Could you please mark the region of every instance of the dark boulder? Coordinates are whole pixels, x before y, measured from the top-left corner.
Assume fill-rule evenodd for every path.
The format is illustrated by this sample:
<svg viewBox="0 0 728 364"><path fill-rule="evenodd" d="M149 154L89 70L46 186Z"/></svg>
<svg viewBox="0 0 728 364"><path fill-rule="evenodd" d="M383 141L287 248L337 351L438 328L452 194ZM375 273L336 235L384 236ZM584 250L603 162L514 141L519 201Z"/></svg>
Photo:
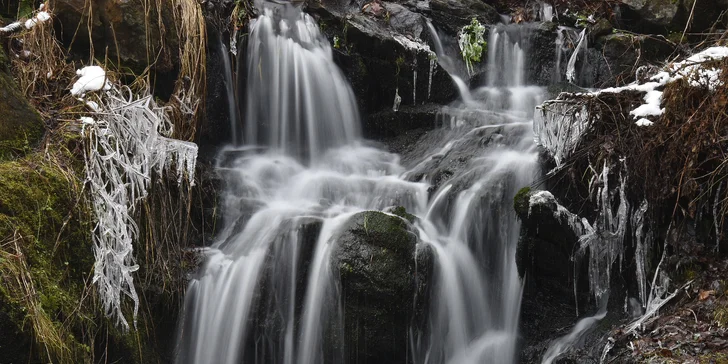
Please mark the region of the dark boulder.
<svg viewBox="0 0 728 364"><path fill-rule="evenodd" d="M430 15L435 25L447 31L450 35L454 35L458 33L462 27L470 23L472 18L477 18L480 23L485 24L496 24L499 20L499 15L495 8L479 0L432 0L429 2L430 10Z"/></svg>
<svg viewBox="0 0 728 364"><path fill-rule="evenodd" d="M332 0L309 4L307 11L316 17L322 30L330 40L334 50L334 59L352 85L361 112L365 115L393 109L396 94L400 97L402 107L410 105L420 105L424 103L446 103L452 101L457 95L456 88L447 72L438 65L433 49L428 44L429 35L425 19L420 13L412 11L408 7L395 3L381 2L381 6L386 10L381 16L363 12L357 7Z"/></svg>
<svg viewBox="0 0 728 364"><path fill-rule="evenodd" d="M149 66L156 77L155 90L161 91L161 97L171 94L179 64L179 43L174 16L173 2L164 1L122 0L57 0L52 10L58 20L54 22L57 34L65 46L80 60L87 60L91 49L96 58L108 61L123 70L129 70L136 74L140 74Z"/></svg>
<svg viewBox="0 0 728 364"><path fill-rule="evenodd" d="M427 104L423 105L409 105L403 106L397 111L386 109L371 115L365 115L365 137L378 139L396 137L408 131L419 129L434 129L436 126L437 116L439 111L442 106L437 104Z"/></svg>
<svg viewBox="0 0 728 364"><path fill-rule="evenodd" d="M685 16L682 1L666 0L622 0L622 3L626 5L630 10L638 13L642 21L645 22L645 26L656 30L665 29L665 30L678 28L683 25Z"/></svg>
<svg viewBox="0 0 728 364"><path fill-rule="evenodd" d="M523 188L514 198L514 208L522 224L523 229L517 250L516 261L520 276L526 274L537 279L547 277L569 280L570 269L564 269L570 266L571 255L579 237L575 231L582 229L580 218L559 205L553 195L547 191L533 191L529 188Z"/></svg>
<svg viewBox="0 0 728 364"><path fill-rule="evenodd" d="M336 245L331 256L332 268L339 273L344 311L344 344L347 363L406 363L408 359L409 331L412 323L422 321L432 265L432 251L419 244L410 224L405 218L374 211L368 211L353 215L335 239Z"/></svg>
<svg viewBox="0 0 728 364"><path fill-rule="evenodd" d="M9 72L7 61L4 51L0 47L0 109L2 113L0 117L0 160L24 154L37 144L44 134L44 126L42 118L22 94Z"/></svg>

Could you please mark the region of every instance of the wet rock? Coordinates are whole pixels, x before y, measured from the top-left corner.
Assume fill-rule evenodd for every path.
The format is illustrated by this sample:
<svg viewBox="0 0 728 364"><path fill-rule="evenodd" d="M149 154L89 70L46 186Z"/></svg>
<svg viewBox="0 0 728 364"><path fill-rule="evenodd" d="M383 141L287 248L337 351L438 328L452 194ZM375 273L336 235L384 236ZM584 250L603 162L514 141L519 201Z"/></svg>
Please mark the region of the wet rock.
<svg viewBox="0 0 728 364"><path fill-rule="evenodd" d="M434 52L428 44L429 35L426 29L425 17L400 4L385 2L380 3L388 12L382 17L362 13L360 9L334 0L309 4L307 11L316 17L322 29L333 45L335 62L342 69L354 89L361 113L365 115L393 109L396 94L401 97L401 106L418 105L425 103L448 103L456 97L457 91L448 74L436 62Z"/></svg>
<svg viewBox="0 0 728 364"><path fill-rule="evenodd" d="M337 245L331 254L331 265L339 273L344 309L344 337L345 357L349 363L407 363L408 343L408 333L413 320L420 321L424 311L423 299L427 297L426 290L429 285L429 274L432 264L432 251L418 247L418 240L407 220L380 212L368 211L354 215L335 239Z"/></svg>
<svg viewBox="0 0 728 364"><path fill-rule="evenodd" d="M684 27L685 16L681 1L665 0L622 0L622 3L626 5L630 10L638 13L646 28L650 28L654 30L663 30L676 29L683 25Z"/></svg>
<svg viewBox="0 0 728 364"><path fill-rule="evenodd" d="M725 26L725 20L719 23L721 13L728 8L728 2L723 0L717 1L701 1L687 0L683 1L667 0L622 0L622 5L617 9L618 21L631 30L643 33L667 34L671 32L683 32L689 20L689 28L690 32L701 32L709 29L715 25ZM692 20L689 19L692 12Z"/></svg>
<svg viewBox="0 0 728 364"><path fill-rule="evenodd" d="M589 41L594 42L597 38L611 34L613 30L612 25L607 19L601 18L592 24L588 27L589 31Z"/></svg>
<svg viewBox="0 0 728 364"><path fill-rule="evenodd" d="M449 34L453 35L457 34L462 27L470 23L472 18L476 17L481 24L495 24L499 19L499 15L495 8L490 5L478 0L430 0L431 15L434 24L440 28L447 30Z"/></svg>
<svg viewBox="0 0 728 364"><path fill-rule="evenodd" d="M0 47L0 108L1 112L0 117L0 160L24 154L37 144L43 135L44 131L44 125L40 116L23 95L9 73L7 61L4 51Z"/></svg>
<svg viewBox="0 0 728 364"><path fill-rule="evenodd" d="M442 105L432 104L424 105L406 105L402 107L397 111L389 109L384 110L366 117L365 126L365 137L376 139L394 137L399 135L407 131L418 129L433 129L436 125L437 115Z"/></svg>
<svg viewBox="0 0 728 364"><path fill-rule="evenodd" d="M516 263L521 276L527 273L531 277L541 278L550 277L569 280L570 269L563 268L570 266L571 254L578 240L575 230L581 229L580 219L558 204L554 196L547 191L533 191L529 188L523 188L514 198L514 208L519 218L522 222L522 232L516 255Z"/></svg>

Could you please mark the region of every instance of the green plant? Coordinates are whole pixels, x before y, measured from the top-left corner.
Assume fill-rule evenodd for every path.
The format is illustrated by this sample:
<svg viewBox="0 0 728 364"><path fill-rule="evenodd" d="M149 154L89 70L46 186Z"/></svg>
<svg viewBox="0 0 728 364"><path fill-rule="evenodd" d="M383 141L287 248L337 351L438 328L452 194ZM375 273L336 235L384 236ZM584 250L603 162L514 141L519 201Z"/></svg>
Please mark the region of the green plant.
<svg viewBox="0 0 728 364"><path fill-rule="evenodd" d="M487 44L484 38L485 27L474 17L469 25L467 25L460 30L458 42L461 54L465 62L469 73L472 73L473 69L473 63L481 62L482 54Z"/></svg>
<svg viewBox="0 0 728 364"><path fill-rule="evenodd" d="M333 48L338 49L342 48L341 47L341 41L339 37L338 36L334 36L333 41Z"/></svg>
<svg viewBox="0 0 728 364"><path fill-rule="evenodd" d="M405 62L404 57L400 55L396 58L395 63L397 69L396 74L396 76L398 76L401 70L401 68L404 64Z"/></svg>

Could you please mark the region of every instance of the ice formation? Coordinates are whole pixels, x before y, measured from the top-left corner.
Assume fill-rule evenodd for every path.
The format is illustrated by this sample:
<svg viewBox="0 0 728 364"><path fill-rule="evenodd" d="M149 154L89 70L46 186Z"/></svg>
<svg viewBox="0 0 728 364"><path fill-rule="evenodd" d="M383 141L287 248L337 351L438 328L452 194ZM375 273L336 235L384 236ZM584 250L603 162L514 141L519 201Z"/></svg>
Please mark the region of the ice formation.
<svg viewBox="0 0 728 364"><path fill-rule="evenodd" d="M660 270L661 266L664 261L667 249L664 249L662 257L656 269L652 283L649 298L647 302L644 314L629 325L626 333L631 333L641 329L644 323L651 318L656 317L660 308L675 297L681 288L677 289L671 293L668 292L668 288L670 283L670 279L664 271ZM693 281L690 281L683 286L684 287L688 285ZM661 280L658 282L658 278Z"/></svg>
<svg viewBox="0 0 728 364"><path fill-rule="evenodd" d="M473 16L471 23L465 26L460 30L458 38L458 43L462 56L466 63L467 69L469 74L472 74L473 70L472 62L480 62L483 50L486 44L484 37L485 27Z"/></svg>
<svg viewBox="0 0 728 364"><path fill-rule="evenodd" d="M29 30L35 27L39 23L43 23L51 19L50 13L44 10L45 8L45 4L41 4L35 16L26 20L25 22L19 21L14 22L0 28L0 33L12 33L20 30L24 28Z"/></svg>
<svg viewBox="0 0 728 364"><path fill-rule="evenodd" d="M585 52L588 46L586 30L585 28L580 35L578 44L574 50L567 64L567 68L566 75L568 81L572 83L576 82L576 63L578 59L580 52Z"/></svg>
<svg viewBox="0 0 728 364"><path fill-rule="evenodd" d="M588 119L589 115L585 104L569 100L558 100L553 100L547 101L537 107L534 116L534 129L536 142L550 153L553 157L555 161L557 169L561 167L577 146L582 136L589 126Z"/></svg>
<svg viewBox="0 0 728 364"><path fill-rule="evenodd" d="M648 203L645 199L638 209L633 212L631 223L633 232L635 247L635 254L636 272L640 302L644 308L647 303L647 283L645 262L648 256L652 237L649 231L645 232L645 215L649 207Z"/></svg>
<svg viewBox="0 0 728 364"><path fill-rule="evenodd" d="M655 123L646 117L661 116L665 110L661 105L663 93L661 89L670 82L685 78L692 87L703 87L713 91L720 83L719 77L721 70L705 66L704 62L720 60L728 56L728 47L712 47L694 55L683 61L671 64L665 67L647 82L641 84L636 82L622 87L609 88L587 93L562 93L557 99L547 101L537 107L534 122L534 129L537 143L547 150L553 157L556 163L556 169L560 168L578 144L583 133L588 129L590 117L586 108L586 100L605 94L615 94L633 91L644 93L643 102L628 113L636 119L635 125L640 126L650 126ZM574 68L575 58L581 47L581 41L569 60L567 76L571 82L575 73Z"/></svg>
<svg viewBox="0 0 728 364"><path fill-rule="evenodd" d="M47 11L42 11L43 8L40 9L42 10L38 12L35 17L28 19L24 24L25 28L27 29L31 29L37 25L38 23L42 23L47 21L50 20L50 15Z"/></svg>
<svg viewBox="0 0 728 364"><path fill-rule="evenodd" d="M429 61L428 83L428 89L427 98L429 101L430 95L431 97L432 80L436 62L437 57L431 57Z"/></svg>
<svg viewBox="0 0 728 364"><path fill-rule="evenodd" d="M402 100L401 101L401 97L398 92L398 88L396 88L394 97L392 110L396 112L398 111Z"/></svg>
<svg viewBox="0 0 728 364"><path fill-rule="evenodd" d="M626 196L626 171L619 171L619 188L612 193L609 188L609 179L610 167L605 160L601 175L594 176L590 184L590 191L597 185L596 202L600 212L592 225L586 219L582 220L586 233L579 238L579 249L577 253L578 257L584 257L588 250L588 270L590 290L596 301L600 301L609 290L612 265L618 260L622 259L624 251L623 242L627 228L629 205ZM616 212L613 208L616 196L619 202Z"/></svg>
<svg viewBox="0 0 728 364"><path fill-rule="evenodd" d="M127 88L110 87L108 92L97 100L98 111L93 114L96 119L82 116L82 133L87 139L87 146L85 155L86 173L96 223L93 232L95 262L93 281L97 286L106 315L114 318L125 330L130 327L122 312L122 301L126 296L134 302L134 326L139 305L139 299L134 287L132 273L138 269L133 256L133 242L139 235L138 226L133 219L134 208L137 202L146 197L153 172L160 173L175 166L179 184L185 178L191 186L194 181L194 171L198 147L193 143L176 140L161 136L160 131L171 131L171 123L162 107L157 106L151 95L136 96Z"/></svg>
<svg viewBox="0 0 728 364"><path fill-rule="evenodd" d="M111 85L106 76L106 73L104 69L98 66L88 66L76 71L77 75L81 76L74 84L70 93L74 96L82 96L89 92L101 90L110 90Z"/></svg>

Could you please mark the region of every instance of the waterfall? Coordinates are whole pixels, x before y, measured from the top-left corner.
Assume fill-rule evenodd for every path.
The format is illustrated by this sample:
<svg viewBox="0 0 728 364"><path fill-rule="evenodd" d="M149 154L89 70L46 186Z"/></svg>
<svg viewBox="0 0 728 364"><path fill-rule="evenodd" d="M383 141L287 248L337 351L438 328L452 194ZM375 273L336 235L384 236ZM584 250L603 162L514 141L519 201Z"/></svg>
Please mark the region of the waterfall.
<svg viewBox="0 0 728 364"><path fill-rule="evenodd" d="M344 145L359 136L360 122L353 93L342 73L333 62L332 50L326 38L321 34L315 21L295 8L279 7L281 20L278 20L270 8L251 25L248 54L248 74L245 127L246 144L268 146L285 154L316 158L329 148Z"/></svg>
<svg viewBox="0 0 728 364"><path fill-rule="evenodd" d="M467 91L461 100L443 109L442 116L449 126L434 136L443 142L423 154L427 157L405 175L435 175L440 168L451 168L447 163L467 155L467 160L432 197L420 226L421 240L434 247L437 256L429 328L421 333L413 350L416 363L516 363L516 345L522 285L515 267L515 252L521 228L512 207L512 198L521 187L529 185L538 171L536 151L531 130L534 107L545 99L545 89L527 85L526 62L530 45L531 25L500 25L491 29L488 45L489 62L487 85ZM456 84L463 83L454 76Z"/></svg>
<svg viewBox="0 0 728 364"><path fill-rule="evenodd" d="M247 52L247 82L244 144L222 150L217 168L226 183L221 205L224 227L211 246L203 249L205 262L189 285L179 331L177 364L217 363L295 364L346 363L342 341L344 315L336 274L329 263L337 233L354 213L400 206L418 217L413 224L422 246L430 246L435 253L434 275L426 326L410 328L410 359L417 364L514 363L522 285L515 267L515 253L520 227L512 206L513 197L519 188L531 183L537 170L537 155L531 129L534 106L543 99L544 89L527 85L528 27L515 25L494 28L489 45L494 69L501 69L503 77L490 77L487 86L468 91L464 81L454 77L462 93L462 100L442 109L442 115L449 123L418 144L420 158L405 166L398 155L368 145L360 139L358 112L352 90L332 59L331 47L312 19L291 5L271 5L252 23ZM452 176L443 183L437 176L447 169ZM451 61L439 48L438 60Z"/></svg>

